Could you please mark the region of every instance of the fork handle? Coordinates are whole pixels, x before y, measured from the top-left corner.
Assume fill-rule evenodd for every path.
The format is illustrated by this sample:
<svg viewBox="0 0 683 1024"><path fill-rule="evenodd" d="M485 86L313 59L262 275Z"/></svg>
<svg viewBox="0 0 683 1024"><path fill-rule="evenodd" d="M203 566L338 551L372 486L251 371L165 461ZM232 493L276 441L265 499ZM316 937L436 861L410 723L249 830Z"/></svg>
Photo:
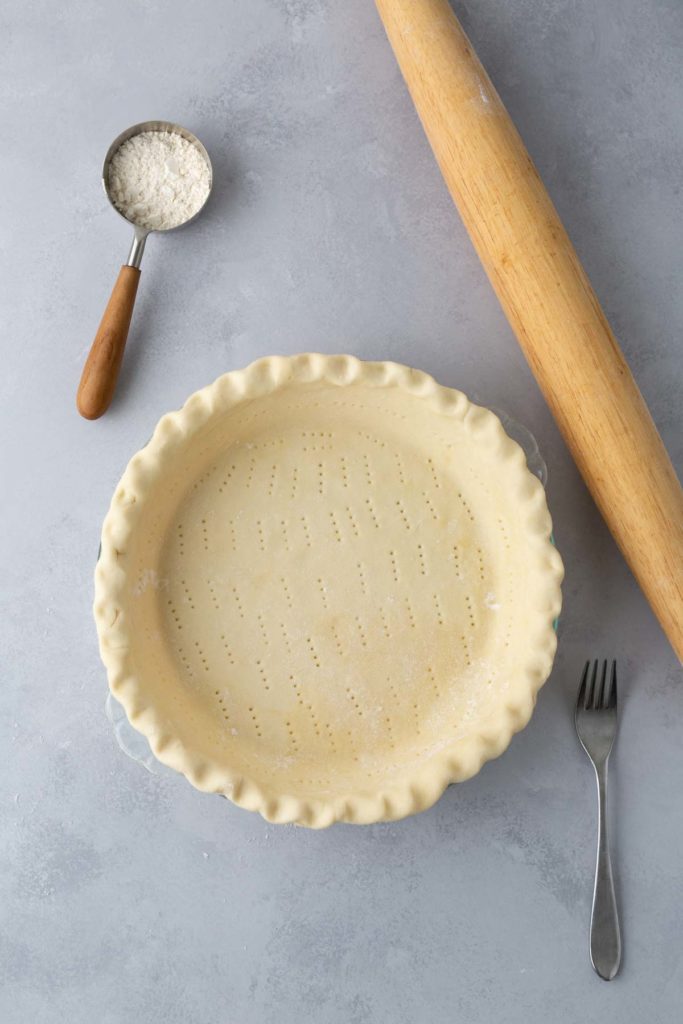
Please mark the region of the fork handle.
<svg viewBox="0 0 683 1024"><path fill-rule="evenodd" d="M606 811L607 767L607 760L595 766L598 794L599 819L598 824L598 843L596 869L591 919L590 942L591 962L597 974L605 980L612 980L618 972L621 958L621 940L619 918L614 886L608 840Z"/></svg>

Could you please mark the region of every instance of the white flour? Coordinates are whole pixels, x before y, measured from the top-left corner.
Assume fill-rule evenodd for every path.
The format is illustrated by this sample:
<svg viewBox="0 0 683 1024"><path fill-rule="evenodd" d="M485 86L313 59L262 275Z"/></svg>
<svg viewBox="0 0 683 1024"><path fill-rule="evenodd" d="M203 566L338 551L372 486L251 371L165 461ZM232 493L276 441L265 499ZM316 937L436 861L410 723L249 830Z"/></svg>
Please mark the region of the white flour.
<svg viewBox="0 0 683 1024"><path fill-rule="evenodd" d="M210 172L206 161L194 145L176 133L165 131L147 131L134 136L122 144L112 158L109 173L109 192L116 207L129 220L140 226L155 230L163 230L177 226L196 214L207 198L210 187Z"/></svg>

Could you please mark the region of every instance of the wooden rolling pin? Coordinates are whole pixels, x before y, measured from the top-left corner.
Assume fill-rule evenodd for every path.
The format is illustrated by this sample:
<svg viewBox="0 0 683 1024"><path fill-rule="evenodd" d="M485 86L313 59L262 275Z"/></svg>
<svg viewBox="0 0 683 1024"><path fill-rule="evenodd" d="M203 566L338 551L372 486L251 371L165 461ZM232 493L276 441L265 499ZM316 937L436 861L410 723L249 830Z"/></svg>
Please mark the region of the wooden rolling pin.
<svg viewBox="0 0 683 1024"><path fill-rule="evenodd" d="M446 0L375 0L385 29L445 181L505 312L588 487L679 658L683 660L683 493L660 437L565 230L516 129Z"/></svg>

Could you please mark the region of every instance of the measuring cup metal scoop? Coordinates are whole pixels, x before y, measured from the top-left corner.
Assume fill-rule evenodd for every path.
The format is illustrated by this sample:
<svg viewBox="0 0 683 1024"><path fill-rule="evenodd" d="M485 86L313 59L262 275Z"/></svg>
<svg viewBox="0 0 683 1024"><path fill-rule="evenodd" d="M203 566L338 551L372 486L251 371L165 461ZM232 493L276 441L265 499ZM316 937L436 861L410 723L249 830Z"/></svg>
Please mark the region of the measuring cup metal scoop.
<svg viewBox="0 0 683 1024"><path fill-rule="evenodd" d="M110 171L112 159L123 143L143 132L172 132L182 137L195 147L206 162L209 174L209 191L202 207L186 220L169 228L153 229L169 231L189 223L197 217L206 203L212 187L212 170L209 156L201 142L191 133L179 125L164 121L147 121L129 128L118 136L109 148L104 161L102 179L105 194L118 214L134 226L134 236L127 262L121 268L83 370L77 395L77 409L85 418L96 419L104 413L112 400L128 334L140 276L140 266L147 237L152 229L138 224L126 217L114 204L110 187Z"/></svg>

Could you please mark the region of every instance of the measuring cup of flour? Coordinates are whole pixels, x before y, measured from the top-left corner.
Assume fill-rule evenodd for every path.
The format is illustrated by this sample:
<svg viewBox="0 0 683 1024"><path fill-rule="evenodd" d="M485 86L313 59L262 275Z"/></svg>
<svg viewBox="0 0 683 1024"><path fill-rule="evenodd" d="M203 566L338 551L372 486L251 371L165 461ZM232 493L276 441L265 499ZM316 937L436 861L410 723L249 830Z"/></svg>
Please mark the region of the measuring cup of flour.
<svg viewBox="0 0 683 1024"><path fill-rule="evenodd" d="M206 204L212 187L212 166L206 149L194 135L179 125L164 121L148 121L129 128L115 139L108 151L103 165L102 180L107 197L117 212L134 227L134 236L127 262L121 269L84 367L77 395L77 409L87 419L96 419L106 411L113 396L127 338L140 276L140 266L148 234L152 231L168 231L192 221Z"/></svg>

